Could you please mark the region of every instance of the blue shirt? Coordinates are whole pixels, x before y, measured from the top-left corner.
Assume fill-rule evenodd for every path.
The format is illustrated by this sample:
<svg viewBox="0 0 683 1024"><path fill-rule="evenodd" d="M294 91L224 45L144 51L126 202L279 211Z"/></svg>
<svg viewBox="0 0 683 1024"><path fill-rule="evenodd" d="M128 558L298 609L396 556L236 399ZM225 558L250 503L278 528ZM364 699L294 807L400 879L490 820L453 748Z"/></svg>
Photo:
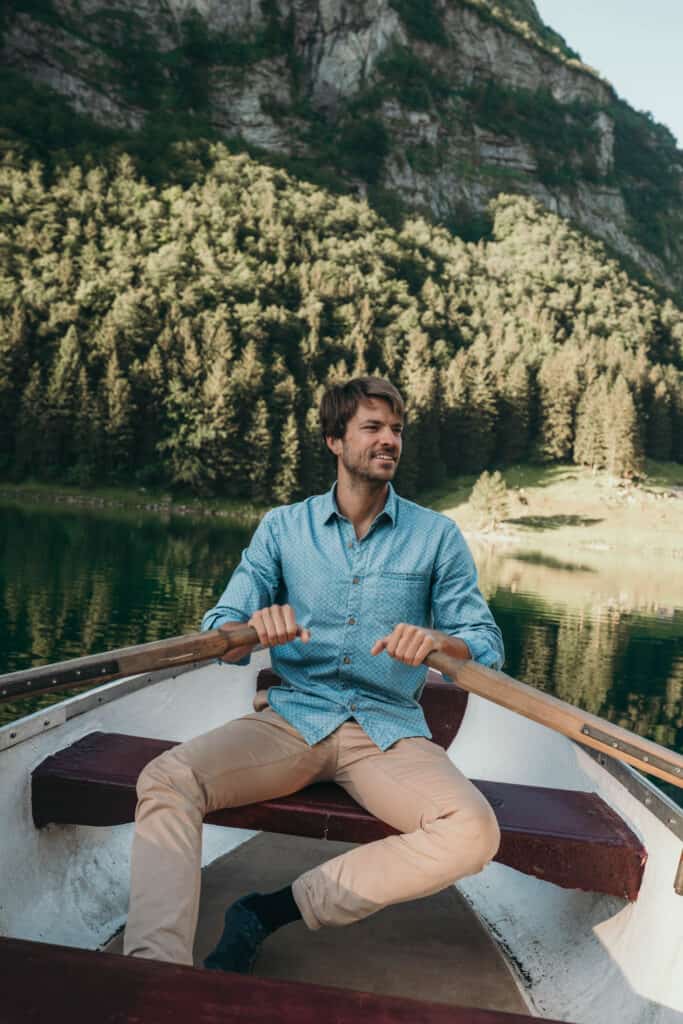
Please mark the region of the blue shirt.
<svg viewBox="0 0 683 1024"><path fill-rule="evenodd" d="M504 659L501 633L477 587L474 561L456 524L446 517L398 496L390 485L385 506L360 542L350 521L338 511L334 487L328 492L265 514L218 604L204 615L202 629L209 630L229 621L247 621L255 611L273 604L291 604L298 623L312 631L308 645L298 640L271 648L272 669L282 678L282 685L269 689L269 705L300 731L310 746L320 741L349 719L354 718L381 750L408 736L431 736L418 701L427 671L425 666L411 667L395 660L385 652L374 657L369 653L374 643L401 622L431 627L465 640L474 661L500 668Z"/></svg>

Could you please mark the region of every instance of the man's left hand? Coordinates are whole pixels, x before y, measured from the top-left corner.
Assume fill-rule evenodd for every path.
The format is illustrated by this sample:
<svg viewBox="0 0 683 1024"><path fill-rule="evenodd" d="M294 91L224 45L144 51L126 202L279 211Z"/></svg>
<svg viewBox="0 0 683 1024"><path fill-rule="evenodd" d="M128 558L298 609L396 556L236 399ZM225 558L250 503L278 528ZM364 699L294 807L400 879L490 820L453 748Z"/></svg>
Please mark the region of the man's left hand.
<svg viewBox="0 0 683 1024"><path fill-rule="evenodd" d="M385 651L393 658L408 665L415 666L421 665L429 654L442 648L443 635L438 631L403 623L399 623L387 636L377 640L371 649L371 655L375 656Z"/></svg>

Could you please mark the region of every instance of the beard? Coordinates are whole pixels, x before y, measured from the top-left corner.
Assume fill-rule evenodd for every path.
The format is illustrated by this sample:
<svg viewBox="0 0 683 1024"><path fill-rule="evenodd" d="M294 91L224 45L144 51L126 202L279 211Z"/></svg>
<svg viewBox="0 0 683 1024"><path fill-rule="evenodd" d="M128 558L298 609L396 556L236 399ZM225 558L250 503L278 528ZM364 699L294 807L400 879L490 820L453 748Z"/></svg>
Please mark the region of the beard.
<svg viewBox="0 0 683 1024"><path fill-rule="evenodd" d="M379 464L368 452L361 455L352 452L350 448L344 444L340 458L345 469L351 478L364 483L373 483L380 485L392 480L395 475L400 458L400 453L393 453L395 461Z"/></svg>

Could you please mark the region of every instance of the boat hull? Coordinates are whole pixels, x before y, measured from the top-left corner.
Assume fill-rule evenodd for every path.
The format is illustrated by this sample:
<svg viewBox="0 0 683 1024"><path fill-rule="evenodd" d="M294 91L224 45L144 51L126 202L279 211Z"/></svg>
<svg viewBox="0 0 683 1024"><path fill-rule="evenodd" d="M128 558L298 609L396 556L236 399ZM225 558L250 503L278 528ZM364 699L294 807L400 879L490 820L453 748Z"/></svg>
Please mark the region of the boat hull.
<svg viewBox="0 0 683 1024"><path fill-rule="evenodd" d="M462 726L448 753L468 776L531 785L595 791L621 815L648 848L648 860L639 897L635 903L594 893L563 889L494 863L478 876L460 882L458 888L492 932L511 963L529 1006L541 1016L590 1024L680 1024L683 1007L683 898L673 891L683 845L674 828L654 815L641 795L635 795L584 750L554 732L471 695ZM2 843L5 891L0 912L0 934L92 949L103 946L126 920L131 827L50 826L36 830L30 808L30 773L50 755L96 730L184 740L251 710L257 669L268 666L267 652L257 652L248 668L205 665L165 677L112 683L0 731ZM205 827L203 864L208 865L255 835L245 829Z"/></svg>

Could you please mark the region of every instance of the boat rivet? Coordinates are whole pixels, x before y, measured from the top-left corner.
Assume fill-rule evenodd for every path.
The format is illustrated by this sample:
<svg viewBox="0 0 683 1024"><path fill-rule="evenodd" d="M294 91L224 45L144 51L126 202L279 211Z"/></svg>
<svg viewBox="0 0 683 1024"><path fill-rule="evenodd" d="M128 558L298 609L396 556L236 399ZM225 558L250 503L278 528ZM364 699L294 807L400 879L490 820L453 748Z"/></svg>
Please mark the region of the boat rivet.
<svg viewBox="0 0 683 1024"><path fill-rule="evenodd" d="M55 678L53 678L51 682L52 682L53 685L57 683L57 679Z"/></svg>
<svg viewBox="0 0 683 1024"><path fill-rule="evenodd" d="M649 758L647 755L643 755L643 761L645 762L649 762Z"/></svg>
<svg viewBox="0 0 683 1024"><path fill-rule="evenodd" d="M11 734L10 732L10 739L12 739L16 738L16 732L12 732Z"/></svg>
<svg viewBox="0 0 683 1024"><path fill-rule="evenodd" d="M614 741L612 744L612 747L618 750L619 746L618 742Z"/></svg>
<svg viewBox="0 0 683 1024"><path fill-rule="evenodd" d="M76 670L76 676L80 676L81 673L80 670Z"/></svg>
<svg viewBox="0 0 683 1024"><path fill-rule="evenodd" d="M50 722L49 720L45 720L43 724L45 728L46 727L49 726Z"/></svg>

